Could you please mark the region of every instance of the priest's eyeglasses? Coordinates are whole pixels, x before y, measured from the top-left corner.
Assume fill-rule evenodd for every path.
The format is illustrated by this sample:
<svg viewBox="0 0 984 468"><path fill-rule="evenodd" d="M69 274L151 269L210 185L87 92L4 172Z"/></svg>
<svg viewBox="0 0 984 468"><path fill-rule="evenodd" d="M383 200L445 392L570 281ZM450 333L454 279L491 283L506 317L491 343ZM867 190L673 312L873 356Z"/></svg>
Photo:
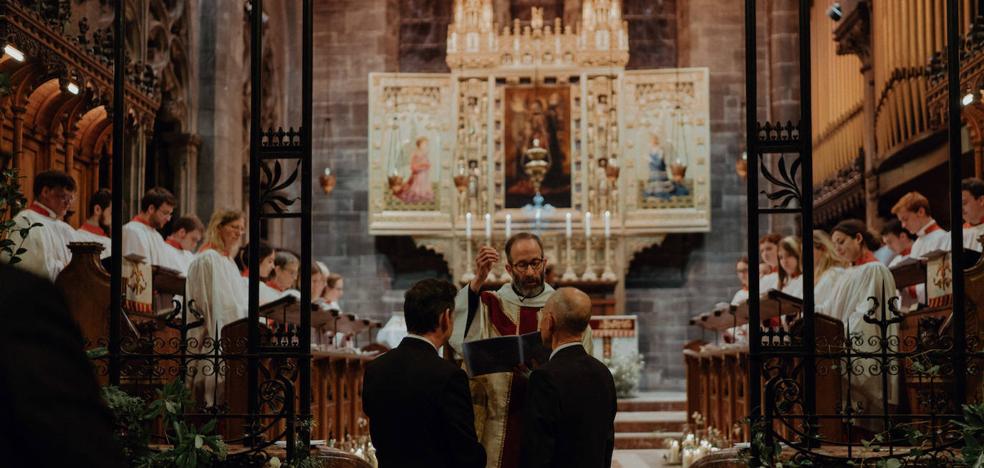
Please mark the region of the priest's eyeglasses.
<svg viewBox="0 0 984 468"><path fill-rule="evenodd" d="M534 271L538 270L545 263L543 258L536 258L526 262L519 262L512 265L513 269L524 271L528 269L532 269Z"/></svg>

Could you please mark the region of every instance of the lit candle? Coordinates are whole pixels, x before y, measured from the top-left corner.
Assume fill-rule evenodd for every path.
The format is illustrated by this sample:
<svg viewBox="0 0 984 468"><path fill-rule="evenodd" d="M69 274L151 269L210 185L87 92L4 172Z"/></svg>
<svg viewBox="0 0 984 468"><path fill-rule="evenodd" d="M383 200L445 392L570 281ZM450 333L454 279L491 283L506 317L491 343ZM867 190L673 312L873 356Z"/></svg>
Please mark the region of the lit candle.
<svg viewBox="0 0 984 468"><path fill-rule="evenodd" d="M490 240L492 235L492 222L490 213L485 213L485 236L486 240Z"/></svg>
<svg viewBox="0 0 984 468"><path fill-rule="evenodd" d="M572 213L568 212L565 217L566 219L565 230L566 238L569 239L572 237Z"/></svg>
<svg viewBox="0 0 984 468"><path fill-rule="evenodd" d="M506 214L505 221L505 235L506 239L510 238L511 236L511 223L512 219L511 214Z"/></svg>
<svg viewBox="0 0 984 468"><path fill-rule="evenodd" d="M604 234L606 239L610 237L611 223L611 213L607 209L604 213Z"/></svg>
<svg viewBox="0 0 984 468"><path fill-rule="evenodd" d="M469 213L466 213L466 224L465 228L466 232L466 239L470 240L472 237L472 222L473 216L471 212L467 212Z"/></svg>
<svg viewBox="0 0 984 468"><path fill-rule="evenodd" d="M586 212L584 215L584 227L586 239L591 237L591 220L592 216L590 212Z"/></svg>

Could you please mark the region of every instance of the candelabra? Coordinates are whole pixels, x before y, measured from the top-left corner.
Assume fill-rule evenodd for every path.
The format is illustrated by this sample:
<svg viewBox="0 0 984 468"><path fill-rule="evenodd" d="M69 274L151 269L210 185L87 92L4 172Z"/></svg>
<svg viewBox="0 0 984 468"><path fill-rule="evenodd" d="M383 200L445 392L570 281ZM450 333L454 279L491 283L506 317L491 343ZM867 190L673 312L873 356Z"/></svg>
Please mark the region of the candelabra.
<svg viewBox="0 0 984 468"><path fill-rule="evenodd" d="M615 282L617 279L616 275L612 269L611 262L610 236L606 235L605 238L604 249L605 247L604 256L604 270L601 279L605 281Z"/></svg>
<svg viewBox="0 0 984 468"><path fill-rule="evenodd" d="M598 281L598 276L594 270L592 258L592 254L591 237L588 233L585 238L586 245L585 250L585 270L581 279L584 281Z"/></svg>
<svg viewBox="0 0 984 468"><path fill-rule="evenodd" d="M573 267L574 259L573 259L571 242L572 240L570 235L566 235L566 268L562 276L562 281L575 281L577 277Z"/></svg>

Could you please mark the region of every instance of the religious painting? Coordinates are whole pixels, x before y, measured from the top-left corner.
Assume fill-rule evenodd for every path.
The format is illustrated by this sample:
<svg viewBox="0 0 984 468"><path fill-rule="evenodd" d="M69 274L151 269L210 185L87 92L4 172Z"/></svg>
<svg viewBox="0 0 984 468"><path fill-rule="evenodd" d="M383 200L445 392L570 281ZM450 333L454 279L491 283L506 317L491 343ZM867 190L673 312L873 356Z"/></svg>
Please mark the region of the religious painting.
<svg viewBox="0 0 984 468"><path fill-rule="evenodd" d="M421 209L435 209L439 191L440 169L438 162L438 151L441 147L441 135L436 130L435 122L426 116L418 114L407 113L393 116L383 138L388 169L389 205Z"/></svg>
<svg viewBox="0 0 984 468"><path fill-rule="evenodd" d="M505 208L520 208L533 202L535 191L533 182L526 173L527 151L536 146L548 151L549 165L539 190L546 203L559 208L571 207L571 171L570 124L571 120L570 89L566 86L508 87L505 92L505 113L504 138L505 168Z"/></svg>

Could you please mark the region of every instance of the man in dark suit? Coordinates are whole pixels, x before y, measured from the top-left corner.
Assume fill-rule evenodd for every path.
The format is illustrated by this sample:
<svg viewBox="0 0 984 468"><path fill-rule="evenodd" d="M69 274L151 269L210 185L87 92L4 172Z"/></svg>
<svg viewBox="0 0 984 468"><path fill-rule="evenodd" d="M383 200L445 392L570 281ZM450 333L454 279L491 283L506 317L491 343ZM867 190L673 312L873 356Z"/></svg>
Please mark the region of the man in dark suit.
<svg viewBox="0 0 984 468"><path fill-rule="evenodd" d="M409 468L485 468L486 453L476 437L472 403L467 376L462 370L439 356L438 348L446 343L453 330L453 313L456 288L446 281L428 279L416 283L405 293L404 312L409 335L395 348L367 364L363 385L363 410L369 418L371 439L376 449L380 468L404 467Z"/></svg>
<svg viewBox="0 0 984 468"><path fill-rule="evenodd" d="M544 343L553 350L548 362L530 374L521 448L522 467L533 468L547 467L568 468L608 468L611 464L614 445L614 421L616 410L616 396L613 377L608 368L586 352L581 343L582 336L589 324L591 313L591 300L586 294L574 288L561 288L547 301L540 318L539 327Z"/></svg>
<svg viewBox="0 0 984 468"><path fill-rule="evenodd" d="M0 263L0 357L0 466L62 467L66 466L112 468L126 466L122 450L113 435L114 427L112 416L102 399L92 367L83 350L83 338L78 325L71 317L63 296L50 281Z"/></svg>

